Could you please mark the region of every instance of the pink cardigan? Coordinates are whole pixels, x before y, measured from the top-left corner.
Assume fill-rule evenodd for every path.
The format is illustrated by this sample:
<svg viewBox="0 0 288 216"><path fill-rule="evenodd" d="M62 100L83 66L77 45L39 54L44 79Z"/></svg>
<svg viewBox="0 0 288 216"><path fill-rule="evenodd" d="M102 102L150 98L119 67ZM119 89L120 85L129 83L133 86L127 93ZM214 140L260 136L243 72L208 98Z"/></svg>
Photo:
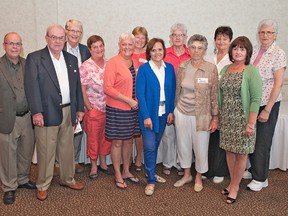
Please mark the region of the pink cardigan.
<svg viewBox="0 0 288 216"><path fill-rule="evenodd" d="M130 105L117 99L116 99L120 93L121 94L126 96L132 99L133 81L132 76L130 71L127 67L122 58L120 54L117 55L108 60L105 70L104 75L104 93L107 95L106 100L106 104L111 107L123 110L129 110L131 109ZM134 66L135 66L135 62L133 61Z"/></svg>

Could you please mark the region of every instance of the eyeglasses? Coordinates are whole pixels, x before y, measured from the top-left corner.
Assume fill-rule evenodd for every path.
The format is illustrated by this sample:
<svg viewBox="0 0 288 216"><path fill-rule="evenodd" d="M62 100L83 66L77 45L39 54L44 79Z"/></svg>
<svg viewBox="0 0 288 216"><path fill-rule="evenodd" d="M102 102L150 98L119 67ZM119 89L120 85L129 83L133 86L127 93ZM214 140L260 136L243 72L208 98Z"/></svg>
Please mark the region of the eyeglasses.
<svg viewBox="0 0 288 216"><path fill-rule="evenodd" d="M65 29L68 31L74 34L81 35L82 33L82 31L77 30Z"/></svg>
<svg viewBox="0 0 288 216"><path fill-rule="evenodd" d="M260 30L259 35L263 36L266 35L268 36L271 36L276 32L266 31L261 31Z"/></svg>
<svg viewBox="0 0 288 216"><path fill-rule="evenodd" d="M47 37L49 37L53 42L57 41L57 39L60 41L65 41L65 36L62 36L58 37L54 35L49 36L48 34Z"/></svg>
<svg viewBox="0 0 288 216"><path fill-rule="evenodd" d="M179 37L183 37L187 35L184 34L171 34L171 36L175 38Z"/></svg>
<svg viewBox="0 0 288 216"><path fill-rule="evenodd" d="M20 42L15 43L13 42L5 42L3 43L11 47L16 46L17 47L21 47L22 45L22 43Z"/></svg>

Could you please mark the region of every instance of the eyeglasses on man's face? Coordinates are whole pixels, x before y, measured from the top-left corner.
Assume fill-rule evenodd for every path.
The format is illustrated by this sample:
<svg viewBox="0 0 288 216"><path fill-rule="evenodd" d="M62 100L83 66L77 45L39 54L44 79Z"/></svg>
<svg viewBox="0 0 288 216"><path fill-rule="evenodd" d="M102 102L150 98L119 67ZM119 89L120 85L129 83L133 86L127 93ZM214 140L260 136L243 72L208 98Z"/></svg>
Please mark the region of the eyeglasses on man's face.
<svg viewBox="0 0 288 216"><path fill-rule="evenodd" d="M4 44L9 46L12 47L16 46L17 47L21 47L22 45L22 43L20 42L15 43L13 42L4 42Z"/></svg>
<svg viewBox="0 0 288 216"><path fill-rule="evenodd" d="M48 37L54 42L58 40L61 41L65 41L65 36L62 36L58 37L54 35L47 35L47 37Z"/></svg>
<svg viewBox="0 0 288 216"><path fill-rule="evenodd" d="M82 33L82 31L70 29L65 29L69 32L70 32L74 34L81 35Z"/></svg>
<svg viewBox="0 0 288 216"><path fill-rule="evenodd" d="M259 32L258 32L260 36L266 36L264 35L271 36L276 32L268 31L261 31Z"/></svg>

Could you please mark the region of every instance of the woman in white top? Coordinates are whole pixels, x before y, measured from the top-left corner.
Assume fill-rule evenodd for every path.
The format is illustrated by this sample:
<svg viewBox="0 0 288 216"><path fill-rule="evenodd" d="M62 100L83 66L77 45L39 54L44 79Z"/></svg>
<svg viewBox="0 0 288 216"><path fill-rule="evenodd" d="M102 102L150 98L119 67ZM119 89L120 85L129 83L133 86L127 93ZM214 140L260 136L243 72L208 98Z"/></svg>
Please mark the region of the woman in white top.
<svg viewBox="0 0 288 216"><path fill-rule="evenodd" d="M209 178L213 177L213 183L220 183L224 180L224 176L229 175L226 159L226 155L224 150L219 147L219 130L217 130L210 135L208 158L209 167L208 172L204 175ZM228 26L219 26L215 31L214 37L215 47L214 53L209 55L205 55L205 60L212 63L216 65L219 74L218 78L220 79L220 72L225 65L231 64L228 53L229 47L231 43L233 37L233 33L232 29Z"/></svg>

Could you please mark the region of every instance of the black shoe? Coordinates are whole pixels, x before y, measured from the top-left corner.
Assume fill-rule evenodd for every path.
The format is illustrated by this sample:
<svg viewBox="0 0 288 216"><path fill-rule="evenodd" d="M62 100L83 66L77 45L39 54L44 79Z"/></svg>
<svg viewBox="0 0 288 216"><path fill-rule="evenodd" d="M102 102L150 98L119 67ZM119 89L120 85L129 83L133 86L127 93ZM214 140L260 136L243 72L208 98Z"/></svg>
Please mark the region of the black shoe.
<svg viewBox="0 0 288 216"><path fill-rule="evenodd" d="M226 202L228 204L232 204L236 202L236 197L235 199L228 196Z"/></svg>
<svg viewBox="0 0 288 216"><path fill-rule="evenodd" d="M18 188L33 189L37 189L36 185L34 185L36 184L30 181L27 182L27 183L20 185L18 185Z"/></svg>
<svg viewBox="0 0 288 216"><path fill-rule="evenodd" d="M4 193L3 201L5 205L13 204L15 200L15 191L9 191Z"/></svg>
<svg viewBox="0 0 288 216"><path fill-rule="evenodd" d="M228 196L229 195L229 191L225 188L224 188L221 193L222 193L222 195Z"/></svg>
<svg viewBox="0 0 288 216"><path fill-rule="evenodd" d="M109 168L105 169L104 169L100 166L99 165L98 170L99 170L107 175L113 175L113 174L112 170L111 172Z"/></svg>

